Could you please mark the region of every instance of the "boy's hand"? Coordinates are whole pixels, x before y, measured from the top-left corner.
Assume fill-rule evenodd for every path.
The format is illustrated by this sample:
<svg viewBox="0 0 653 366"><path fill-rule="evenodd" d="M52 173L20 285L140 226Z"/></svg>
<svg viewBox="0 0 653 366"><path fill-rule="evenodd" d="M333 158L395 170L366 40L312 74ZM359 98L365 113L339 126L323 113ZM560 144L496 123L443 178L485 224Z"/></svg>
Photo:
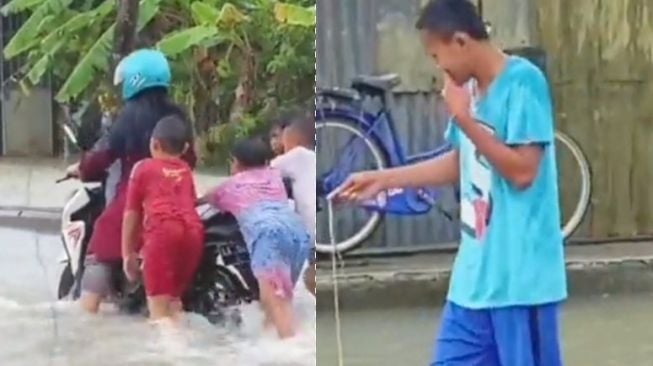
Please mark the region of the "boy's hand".
<svg viewBox="0 0 653 366"><path fill-rule="evenodd" d="M130 282L135 282L138 278L140 274L140 270L138 260L137 254L135 252L123 259L123 269L125 274L127 278Z"/></svg>
<svg viewBox="0 0 653 366"><path fill-rule="evenodd" d="M447 76L445 76L445 80L443 92L443 96L450 114L459 122L468 120L471 114L470 110L471 102L471 96L467 87L457 85Z"/></svg>
<svg viewBox="0 0 653 366"><path fill-rule="evenodd" d="M339 189L340 191L336 198L341 200L356 201L365 201L372 198L385 189L384 178L380 171L369 171L352 174Z"/></svg>
<svg viewBox="0 0 653 366"><path fill-rule="evenodd" d="M72 178L79 178L80 174L79 167L79 162L66 167L66 176Z"/></svg>

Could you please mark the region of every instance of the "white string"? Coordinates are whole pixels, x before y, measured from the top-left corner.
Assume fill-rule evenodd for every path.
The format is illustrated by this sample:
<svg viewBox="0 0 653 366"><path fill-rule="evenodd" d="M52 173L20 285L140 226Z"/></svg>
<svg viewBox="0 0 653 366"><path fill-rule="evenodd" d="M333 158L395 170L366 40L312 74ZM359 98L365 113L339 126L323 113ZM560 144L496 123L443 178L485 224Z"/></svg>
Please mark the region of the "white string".
<svg viewBox="0 0 653 366"><path fill-rule="evenodd" d="M335 319L336 337L338 361L338 366L344 366L343 346L341 328L339 302L339 296L337 274L337 255L339 254L336 247L336 238L334 224L333 203L332 199L329 199L327 208L328 212L328 219L330 242L333 248L332 259L331 258L332 266L332 278L334 297L334 311Z"/></svg>

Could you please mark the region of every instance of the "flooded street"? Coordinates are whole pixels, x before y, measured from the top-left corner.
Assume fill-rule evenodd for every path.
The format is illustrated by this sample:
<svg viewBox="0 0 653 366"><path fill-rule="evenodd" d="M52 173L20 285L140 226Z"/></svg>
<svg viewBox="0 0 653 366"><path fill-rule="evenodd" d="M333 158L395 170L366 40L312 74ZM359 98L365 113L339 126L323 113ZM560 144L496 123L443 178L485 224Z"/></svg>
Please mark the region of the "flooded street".
<svg viewBox="0 0 653 366"><path fill-rule="evenodd" d="M0 366L69 366L86 365L109 366L174 366L181 365L304 366L315 365L315 301L299 283L296 305L300 326L300 335L295 339L284 342L277 340L274 334L261 331L262 316L255 305L243 307L244 323L240 329L217 328L208 324L203 318L194 316L188 318L180 331L149 325L144 318L122 316L109 307L99 317L91 317L81 313L75 303L55 301L56 288L61 267L56 263L61 247L58 237L52 234L38 234L24 230L0 228Z"/></svg>
<svg viewBox="0 0 653 366"><path fill-rule="evenodd" d="M574 366L648 366L652 364L653 354L653 294L622 297L602 297L574 300L565 305L562 318L563 324L563 342L565 365ZM440 310L431 308L399 308L373 311L345 311L342 317L346 366L361 366L428 365ZM318 365L336 365L336 348L332 313L319 312L318 321Z"/></svg>

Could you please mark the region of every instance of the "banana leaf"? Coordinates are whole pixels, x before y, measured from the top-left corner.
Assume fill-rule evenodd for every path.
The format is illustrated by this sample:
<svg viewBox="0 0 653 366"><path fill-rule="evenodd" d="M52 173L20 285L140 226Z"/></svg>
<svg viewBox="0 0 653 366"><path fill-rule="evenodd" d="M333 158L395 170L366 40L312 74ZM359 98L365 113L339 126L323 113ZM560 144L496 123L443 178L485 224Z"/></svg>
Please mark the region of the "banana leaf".
<svg viewBox="0 0 653 366"><path fill-rule="evenodd" d="M212 6L203 2L197 1L192 3L191 7L192 15L194 20L197 25L214 25L217 21L220 14L219 10Z"/></svg>
<svg viewBox="0 0 653 366"><path fill-rule="evenodd" d="M81 29L94 23L102 22L115 8L115 2L112 0L105 0L100 6L92 10L75 15L65 23L53 31L41 41L41 51L45 53L52 53L51 50L61 39L74 34Z"/></svg>
<svg viewBox="0 0 653 366"><path fill-rule="evenodd" d="M11 14L19 13L23 11L32 9L42 4L46 0L13 0L1 7L0 12L4 16Z"/></svg>
<svg viewBox="0 0 653 366"><path fill-rule="evenodd" d="M85 91L96 79L99 72L106 72L109 68L115 29L115 23L108 28L75 67L57 94L55 98L58 102L67 102L77 97ZM157 13L162 0L141 0L140 4L137 30L139 31L150 22Z"/></svg>
<svg viewBox="0 0 653 366"><path fill-rule="evenodd" d="M54 17L64 12L73 0L47 0L38 7L16 33L4 49L4 55L6 59L11 59L21 54L30 49L35 45L39 30L39 26L50 16Z"/></svg>
<svg viewBox="0 0 653 366"><path fill-rule="evenodd" d="M66 44L66 40L59 40L59 42L52 47L49 52L45 54L31 67L26 76L32 85L35 85L39 83L44 75L50 67L50 65L54 58L54 55Z"/></svg>
<svg viewBox="0 0 653 366"><path fill-rule="evenodd" d="M276 20L281 23L307 27L312 27L316 25L316 6L306 7L285 3L277 2L274 7L274 12Z"/></svg>
<svg viewBox="0 0 653 366"><path fill-rule="evenodd" d="M225 3L221 9L217 21L222 24L230 26L235 26L239 24L245 22L249 22L250 18L239 10L231 3Z"/></svg>
<svg viewBox="0 0 653 366"><path fill-rule="evenodd" d="M169 57L173 57L194 46L197 46L210 39L219 41L218 30L215 26L197 26L195 27L171 33L165 36L162 40L157 43L157 48Z"/></svg>

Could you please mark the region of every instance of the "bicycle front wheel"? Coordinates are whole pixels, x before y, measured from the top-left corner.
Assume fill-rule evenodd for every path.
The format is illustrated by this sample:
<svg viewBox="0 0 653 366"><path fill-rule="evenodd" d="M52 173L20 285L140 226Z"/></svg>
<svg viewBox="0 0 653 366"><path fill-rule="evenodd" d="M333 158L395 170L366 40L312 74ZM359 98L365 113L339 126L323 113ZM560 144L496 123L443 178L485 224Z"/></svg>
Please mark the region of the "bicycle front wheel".
<svg viewBox="0 0 653 366"><path fill-rule="evenodd" d="M560 189L561 208L563 225L562 228L563 237L567 239L577 230L583 219L589 207L591 195L591 173L588 161L578 143L569 136L559 131L555 131L555 137L556 141L558 166L560 179L559 185Z"/></svg>
<svg viewBox="0 0 653 366"><path fill-rule="evenodd" d="M317 215L316 246L316 251L323 254L342 253L355 249L359 246L376 230L382 218L382 214L374 210L369 210L359 206L342 205L334 207L334 223L338 237L332 239L328 233L329 221L325 196L345 181L350 174L361 171L385 169L386 165L384 157L376 142L358 128L351 122L344 120L326 118L316 122L316 132L318 152L318 197L320 210Z"/></svg>

